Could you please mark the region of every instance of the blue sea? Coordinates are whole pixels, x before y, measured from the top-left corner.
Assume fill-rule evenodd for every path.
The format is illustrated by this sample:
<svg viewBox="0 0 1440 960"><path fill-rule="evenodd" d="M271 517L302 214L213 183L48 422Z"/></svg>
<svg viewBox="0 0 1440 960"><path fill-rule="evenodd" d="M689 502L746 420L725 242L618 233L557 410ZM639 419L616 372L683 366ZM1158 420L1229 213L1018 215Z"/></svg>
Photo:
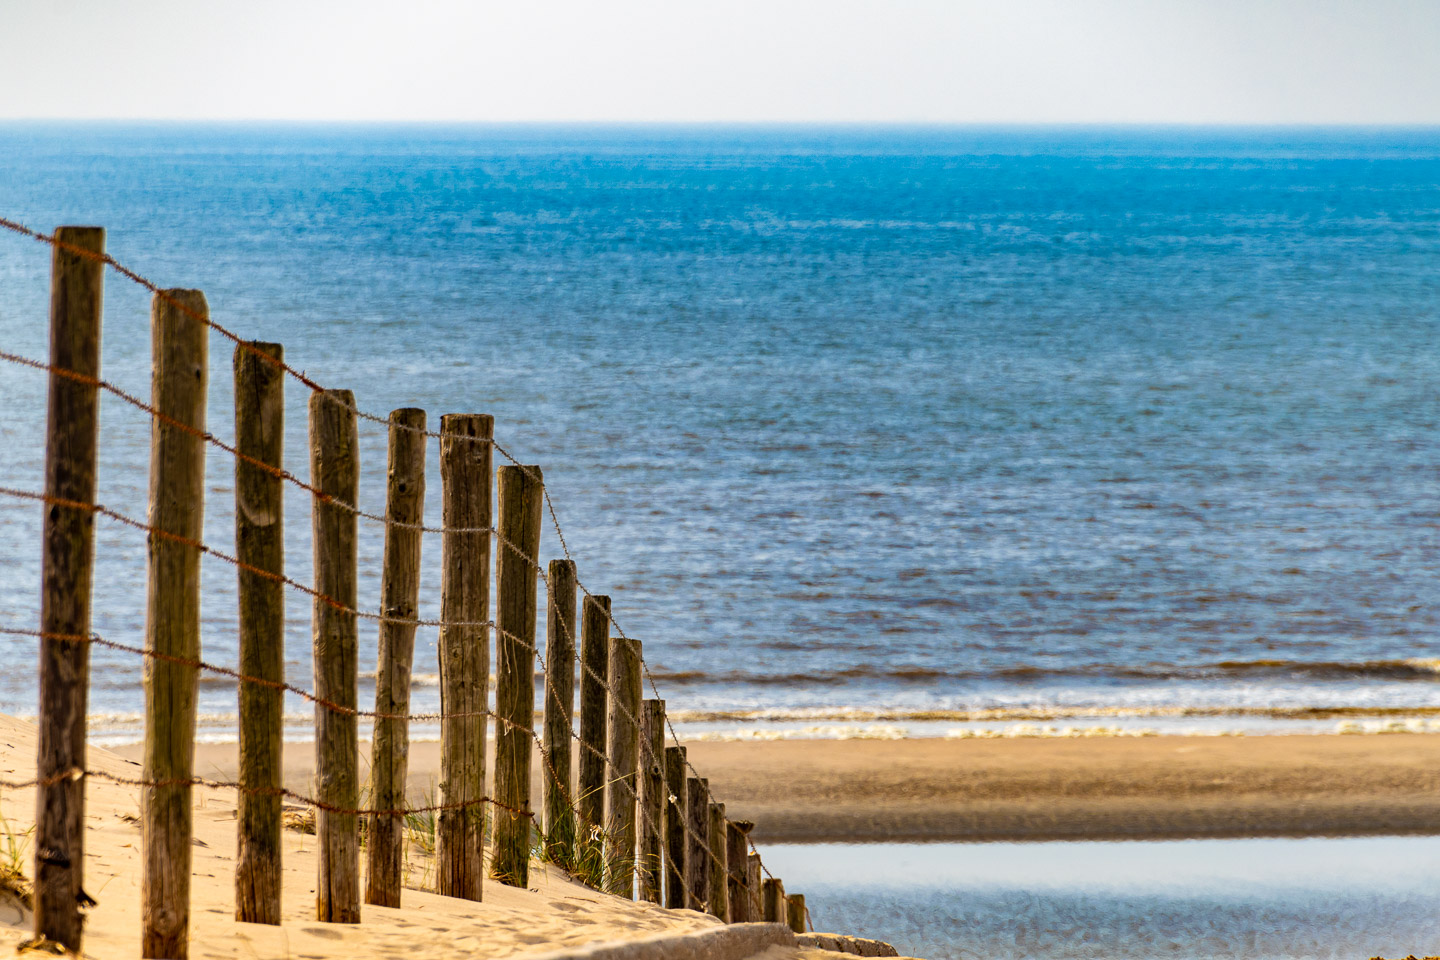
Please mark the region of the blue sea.
<svg viewBox="0 0 1440 960"><path fill-rule="evenodd" d="M162 285L203 288L215 319L246 337L284 342L288 362L382 416L394 407L494 414L498 439L523 462L540 464L584 586L612 596L618 623L642 642L661 696L696 736L972 736L1365 729L1366 711L1395 710L1419 730L1440 704L1440 483L1440 130L231 126L0 124L0 214L43 231L68 223L105 225L113 255ZM42 359L47 355L48 249L0 231L0 349ZM104 519L98 523L95 630L125 644L143 642L144 535ZM4 363L0 370L0 486L41 489L46 376ZM0 625L34 627L38 618L40 508L0 496ZM150 425L142 413L105 396L98 499L143 518ZM113 272L107 277L103 374L125 390L148 395L148 295ZM91 704L98 736L137 737L141 667L132 656L96 649ZM234 569L205 560L204 656L235 664ZM32 641L0 640L0 711L33 713L36 676ZM233 463L214 450L207 464L206 540L233 549ZM233 438L230 344L212 336L210 429ZM383 513L385 429L362 422L362 507ZM289 574L310 578L308 500L292 488L286 505ZM309 603L291 596L286 652L292 681L309 686ZM214 681L202 688L203 736L233 737L234 686ZM286 465L306 476L304 388L288 385ZM381 528L361 522L362 606L377 607ZM417 637L415 709L436 707L434 629ZM422 617L439 614L439 539L427 537ZM439 523L437 454L432 441L428 519ZM374 669L374 625L362 630L362 669ZM305 737L309 712L293 702L294 736ZM563 555L550 527L541 553Z"/></svg>

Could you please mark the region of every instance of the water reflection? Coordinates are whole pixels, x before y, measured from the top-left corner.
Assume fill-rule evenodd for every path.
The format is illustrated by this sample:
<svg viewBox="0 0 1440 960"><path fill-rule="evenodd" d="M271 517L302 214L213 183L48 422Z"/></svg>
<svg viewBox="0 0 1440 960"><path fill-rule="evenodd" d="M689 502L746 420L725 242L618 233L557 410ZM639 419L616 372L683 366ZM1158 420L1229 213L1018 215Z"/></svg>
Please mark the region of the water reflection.
<svg viewBox="0 0 1440 960"><path fill-rule="evenodd" d="M1046 960L1108 958L1324 958L1423 955L1440 949L1440 837L1384 837L1049 843L765 845L766 862L792 891L806 893L816 928L888 939L905 953L937 960L967 958Z"/></svg>

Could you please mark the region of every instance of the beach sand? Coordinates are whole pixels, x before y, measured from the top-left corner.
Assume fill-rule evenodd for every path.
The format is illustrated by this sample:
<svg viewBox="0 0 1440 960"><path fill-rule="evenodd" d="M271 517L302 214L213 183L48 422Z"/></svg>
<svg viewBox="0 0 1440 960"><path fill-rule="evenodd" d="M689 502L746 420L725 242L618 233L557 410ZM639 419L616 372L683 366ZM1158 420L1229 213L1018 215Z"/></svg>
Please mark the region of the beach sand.
<svg viewBox="0 0 1440 960"><path fill-rule="evenodd" d="M323 924L314 920L315 837L287 831L284 858L284 924L278 927L234 922L233 871L236 828L233 792L197 788L191 913L191 957L200 960L215 958L416 958L426 960L537 955L599 943L617 944L654 937L712 930L723 925L707 915L632 902L595 892L550 869L532 870L531 890L518 890L487 880L482 904L406 889L401 910L364 905L359 925ZM139 957L140 851L138 790L92 779L87 788L85 889L98 903L88 914L84 956L110 959ZM34 726L0 715L0 779L23 780L34 776L37 740ZM9 952L31 936L31 918L10 899L0 896L0 952ZM22 838L33 822L34 790L5 792L0 805L12 835ZM130 761L92 746L88 766L120 776L139 777L139 767ZM765 960L822 960L841 956L811 949L771 947ZM33 847L23 860L26 874L31 876Z"/></svg>
<svg viewBox="0 0 1440 960"><path fill-rule="evenodd" d="M1382 734L1222 737L1069 738L865 741L702 742L689 745L690 758L735 819L756 820L756 841L827 842L878 840L946 840L1159 838L1420 833L1440 833L1440 734ZM410 785L414 802L433 790L439 745L412 744ZM201 745L196 770L204 776L230 777L235 769L235 745ZM309 787L313 746L297 742L286 746L287 783L298 790ZM138 758L139 747L123 747L118 753Z"/></svg>

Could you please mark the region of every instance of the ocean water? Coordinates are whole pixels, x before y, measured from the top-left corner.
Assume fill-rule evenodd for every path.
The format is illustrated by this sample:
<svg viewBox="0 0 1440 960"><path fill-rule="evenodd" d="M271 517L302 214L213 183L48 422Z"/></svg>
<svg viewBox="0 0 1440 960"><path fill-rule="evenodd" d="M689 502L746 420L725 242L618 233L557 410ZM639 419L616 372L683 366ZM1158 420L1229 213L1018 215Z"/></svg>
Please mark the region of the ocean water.
<svg viewBox="0 0 1440 960"><path fill-rule="evenodd" d="M1367 838L1247 839L1169 841L923 844L766 845L766 863L785 880L787 892L803 892L816 931L856 932L893 943L902 954L936 960L1275 960L1423 956L1434 954L1440 937L1435 917L1440 901L1440 838L1371 837Z"/></svg>
<svg viewBox="0 0 1440 960"><path fill-rule="evenodd" d="M1356 711L1439 711L1440 437L1440 131L137 126L0 124L0 214L45 231L65 222L105 225L112 254L162 285L203 288L215 319L245 336L284 342L288 361L381 415L398 406L495 414L498 439L524 462L540 464L584 585L613 597L617 621L642 643L660 693L693 730L719 736L1028 733L1016 724L1207 732L1334 729ZM45 358L49 252L34 241L0 232L0 350ZM144 535L102 519L98 525L95 629L118 642L142 642ZM40 489L43 463L44 374L0 363L0 486ZM0 495L0 626L38 621L39 507ZM143 518L150 428L143 414L104 397L100 501ZM103 373L123 389L148 393L148 297L113 273L107 278ZM96 649L91 706L104 733L134 737L141 666L130 656ZM209 660L234 664L234 569L205 560L204 649ZM0 640L0 710L33 712L35 675L31 641ZM206 540L233 547L233 464L215 450L207 462ZM362 507L383 512L384 428L362 422ZM228 343L212 337L210 429L233 438ZM289 574L310 578L308 503L291 489L286 511ZM292 681L309 685L309 603L291 596L286 651ZM304 390L287 386L287 467L306 476ZM212 738L233 731L234 686L207 681L200 706ZM377 606L381 529L361 521L362 606ZM415 708L436 706L434 629L419 631ZM427 537L422 617L438 617L438 538ZM428 519L438 523L439 471L432 443ZM362 668L373 667L375 629L362 624ZM548 527L541 553L563 555ZM309 713L293 703L297 737Z"/></svg>

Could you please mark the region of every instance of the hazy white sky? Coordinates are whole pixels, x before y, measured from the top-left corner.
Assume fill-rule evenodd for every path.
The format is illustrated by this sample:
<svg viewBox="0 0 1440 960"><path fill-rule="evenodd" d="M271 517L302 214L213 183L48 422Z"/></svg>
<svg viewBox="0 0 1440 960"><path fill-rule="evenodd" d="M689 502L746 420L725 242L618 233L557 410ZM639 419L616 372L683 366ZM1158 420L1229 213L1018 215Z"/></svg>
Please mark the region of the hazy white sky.
<svg viewBox="0 0 1440 960"><path fill-rule="evenodd" d="M0 117L261 118L360 120L476 120L1319 123L1440 123L1440 0L874 0L662 0L504 0L0 0Z"/></svg>

